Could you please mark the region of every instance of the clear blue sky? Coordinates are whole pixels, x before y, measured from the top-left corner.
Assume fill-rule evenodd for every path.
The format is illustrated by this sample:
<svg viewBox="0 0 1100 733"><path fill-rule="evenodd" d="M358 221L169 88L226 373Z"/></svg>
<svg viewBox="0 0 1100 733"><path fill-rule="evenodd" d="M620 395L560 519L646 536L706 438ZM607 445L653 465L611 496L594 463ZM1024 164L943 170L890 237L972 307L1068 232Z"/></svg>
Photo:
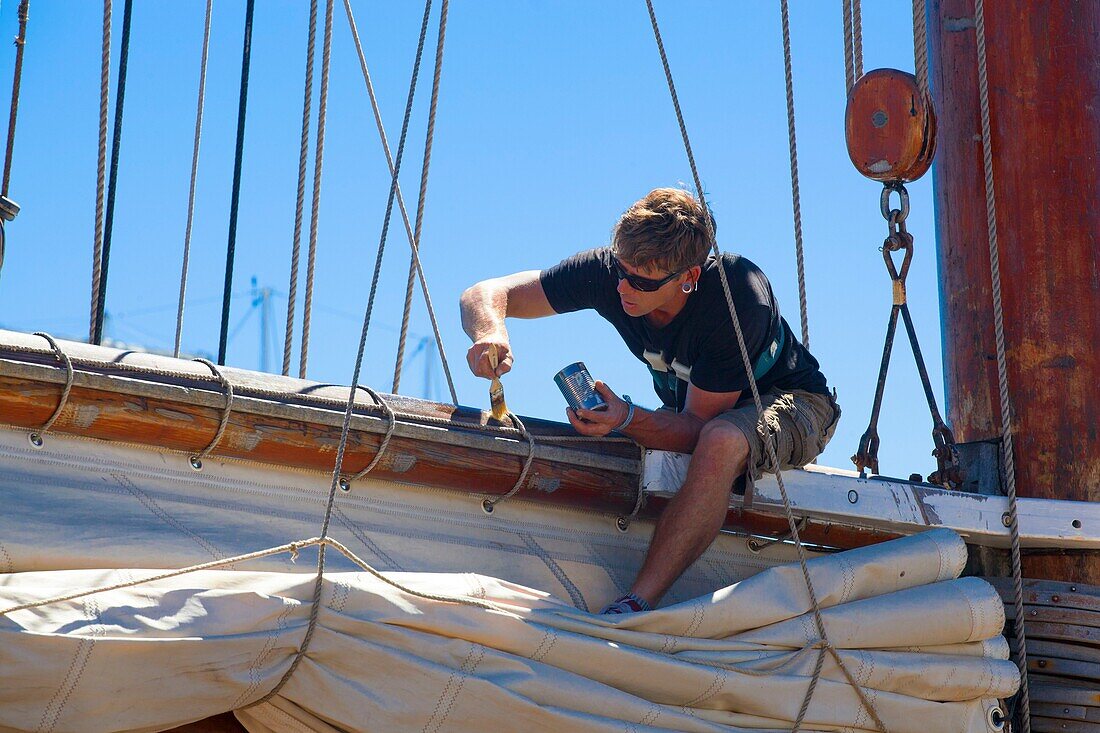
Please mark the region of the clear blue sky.
<svg viewBox="0 0 1100 733"><path fill-rule="evenodd" d="M578 250L605 244L620 212L651 188L691 181L643 2L458 1L452 2L421 254L462 404L487 406L487 383L469 375L456 304L461 290L481 278L551 265ZM87 334L94 216L102 6L97 2L32 1L11 193L24 210L8 228L7 255L0 278L0 325L82 339ZM656 8L707 194L719 222L721 248L745 254L768 272L787 319L799 331L778 2L656 1ZM848 160L843 141L844 77L839 3L793 0L791 16L812 350L840 395L845 417L821 462L847 468L868 418L892 293L878 248L887 230L878 210L879 186L858 176ZM135 2L107 308L112 338L170 350L173 339L205 2ZM340 383L349 381L390 183L341 3L337 1L309 378ZM308 2L257 2L231 324L248 313L250 278L286 294L295 198ZM244 0L215 1L184 343L188 352L216 353L228 223L244 9ZM521 414L564 420L563 402L551 378L561 366L583 359L594 375L643 404L656 404L646 369L628 354L611 327L590 312L510 325L516 364L504 381L509 407ZM423 6L417 2L355 2L354 7L391 142L396 144ZM907 342L899 335L880 424L882 471L893 476L932 471L930 423ZM909 279L909 299L933 382L943 406L936 266L930 176L911 186L916 255ZM409 258L405 233L395 220L385 255L363 382L389 391ZM886 0L864 5L865 65L913 69L910 4ZM415 206L430 85L430 38L401 182L411 208ZM259 319L253 315L230 345L230 364L259 367ZM424 355L408 362L402 392L424 397ZM272 365L280 364L286 300L276 295ZM0 38L15 36L17 0L0 5ZM0 56L0 94L6 101L15 51L6 44ZM431 331L419 294L412 318L413 342ZM111 100L124 3L116 2ZM447 395L435 364L436 399Z"/></svg>

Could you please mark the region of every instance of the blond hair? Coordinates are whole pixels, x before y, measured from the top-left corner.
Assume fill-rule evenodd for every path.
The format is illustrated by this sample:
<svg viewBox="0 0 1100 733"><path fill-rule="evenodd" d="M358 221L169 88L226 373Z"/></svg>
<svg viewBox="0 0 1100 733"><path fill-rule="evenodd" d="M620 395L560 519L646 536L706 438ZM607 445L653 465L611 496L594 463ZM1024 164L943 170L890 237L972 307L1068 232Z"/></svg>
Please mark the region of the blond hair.
<svg viewBox="0 0 1100 733"><path fill-rule="evenodd" d="M656 188L629 208L620 218L612 233L612 254L635 267L655 266L669 273L681 271L704 262L713 242L708 230L707 222L708 212L697 198L685 190L673 188Z"/></svg>

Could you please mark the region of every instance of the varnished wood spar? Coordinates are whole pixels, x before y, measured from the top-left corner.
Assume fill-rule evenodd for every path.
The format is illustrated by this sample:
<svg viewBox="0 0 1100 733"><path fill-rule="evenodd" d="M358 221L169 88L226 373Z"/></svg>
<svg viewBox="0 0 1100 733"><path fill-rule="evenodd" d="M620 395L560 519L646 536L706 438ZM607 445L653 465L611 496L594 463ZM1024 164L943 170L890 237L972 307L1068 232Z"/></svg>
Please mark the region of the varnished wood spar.
<svg viewBox="0 0 1100 733"><path fill-rule="evenodd" d="M1100 243L1100 181L1097 164L1100 147L1100 4L1094 0L1049 0L1045 2L988 2L984 3L992 141L1009 386L1014 410L1016 480L1022 497L1100 501L1100 316L1100 277L1097 254ZM1001 425L993 319L978 83L974 0L935 0L927 5L932 84L939 124L935 187L948 417L957 439L963 443L999 440ZM1024 557L1025 575L1100 584L1100 561L1090 556Z"/></svg>

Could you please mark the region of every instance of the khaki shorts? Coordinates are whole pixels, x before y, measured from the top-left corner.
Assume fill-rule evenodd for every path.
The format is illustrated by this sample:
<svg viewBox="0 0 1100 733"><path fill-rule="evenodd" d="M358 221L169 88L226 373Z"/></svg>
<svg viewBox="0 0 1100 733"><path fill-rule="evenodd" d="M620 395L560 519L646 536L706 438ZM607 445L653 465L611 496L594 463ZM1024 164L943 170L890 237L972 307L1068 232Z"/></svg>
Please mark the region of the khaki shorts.
<svg viewBox="0 0 1100 733"><path fill-rule="evenodd" d="M814 393L798 390L787 392L770 392L762 394L763 420L759 420L754 402L751 397L715 418L725 420L738 427L748 440L750 455L748 461L747 480L750 485L763 474L803 466L813 461L824 449L834 434L841 412L833 395ZM770 459L763 440L773 439L776 450L777 467Z"/></svg>

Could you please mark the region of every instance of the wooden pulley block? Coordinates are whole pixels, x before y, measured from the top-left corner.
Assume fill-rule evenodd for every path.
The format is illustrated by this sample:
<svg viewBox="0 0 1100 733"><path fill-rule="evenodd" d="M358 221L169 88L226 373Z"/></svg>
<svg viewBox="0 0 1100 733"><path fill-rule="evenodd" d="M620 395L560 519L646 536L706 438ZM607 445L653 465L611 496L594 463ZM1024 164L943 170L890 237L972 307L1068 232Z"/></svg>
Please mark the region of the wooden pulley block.
<svg viewBox="0 0 1100 733"><path fill-rule="evenodd" d="M845 119L846 142L850 159L861 174L876 181L912 181L921 177L930 167L935 149L935 115L931 100L921 92L914 75L895 69L875 69L865 74L856 82L848 96Z"/></svg>

